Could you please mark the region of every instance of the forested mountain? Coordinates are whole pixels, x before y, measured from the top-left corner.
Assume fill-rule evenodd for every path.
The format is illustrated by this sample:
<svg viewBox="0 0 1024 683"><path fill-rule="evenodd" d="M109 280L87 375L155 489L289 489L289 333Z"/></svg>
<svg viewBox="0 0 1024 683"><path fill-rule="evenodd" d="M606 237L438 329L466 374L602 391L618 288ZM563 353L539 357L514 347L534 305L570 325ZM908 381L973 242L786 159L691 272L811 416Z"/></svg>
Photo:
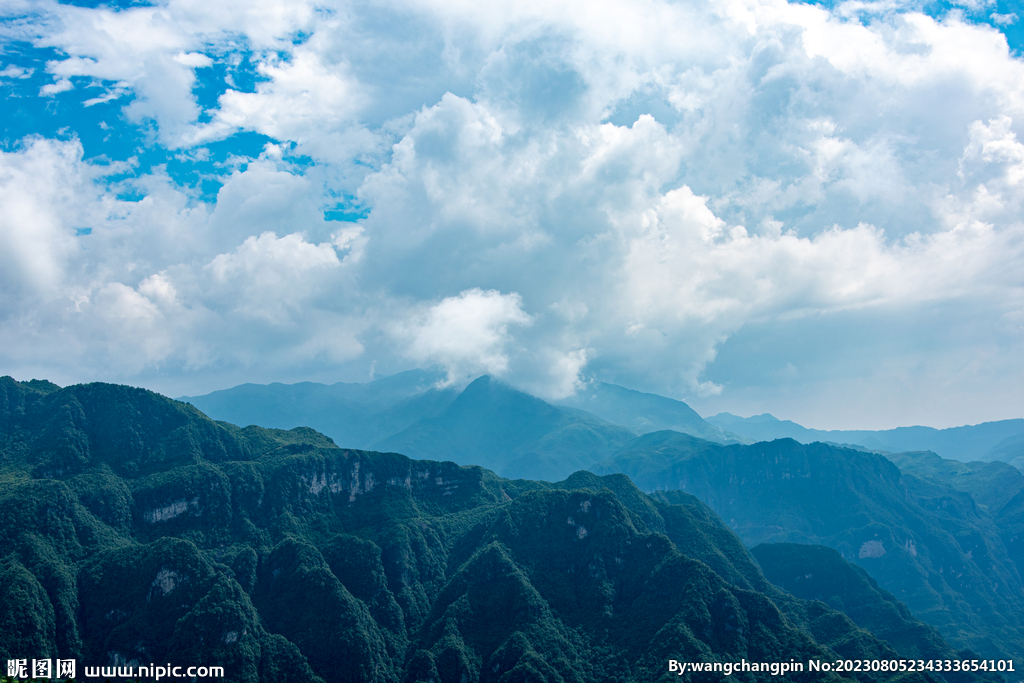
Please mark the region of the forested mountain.
<svg viewBox="0 0 1024 683"><path fill-rule="evenodd" d="M1010 557L1015 563L1019 574L1024 576L1024 477L1019 470L1003 462L975 462L965 463L941 458L932 452L914 452L910 453L886 454L888 458L904 471L931 485L950 488L968 494L991 519Z"/></svg>
<svg viewBox="0 0 1024 683"><path fill-rule="evenodd" d="M1024 432L1007 437L993 446L981 459L985 461L999 461L1006 462L1024 471Z"/></svg>
<svg viewBox="0 0 1024 683"><path fill-rule="evenodd" d="M929 482L905 473L882 455L818 443L803 445L789 438L749 445L718 445L674 432L659 432L639 437L610 459L591 468L599 474L622 472L644 490L656 492L656 497L672 503L683 490L707 503L749 546L780 542L825 545L839 550L842 557L864 568L881 586L907 605L916 616L937 628L955 647L970 647L990 657L1024 657L1024 585L998 526L967 494L937 482Z"/></svg>
<svg viewBox="0 0 1024 683"><path fill-rule="evenodd" d="M765 414L744 418L728 413L721 413L706 419L708 423L754 441L769 441L782 438L790 438L805 444L817 441L859 445L871 450L882 450L892 452L919 451L932 451L946 458L964 461L980 460L984 461L999 460L1007 462L1018 456L1024 456L1021 447L1024 442L1024 419L1013 419L945 429L917 426L883 430L825 430L809 429L788 420L780 420L769 414Z"/></svg>
<svg viewBox="0 0 1024 683"><path fill-rule="evenodd" d="M768 580L797 597L807 600L819 600L846 614L859 626L868 630L884 639L904 656L914 659L954 659L958 657L947 644L937 630L914 617L906 606L878 585L863 569L846 561L836 550L823 546L786 543L758 545L751 550Z"/></svg>
<svg viewBox="0 0 1024 683"><path fill-rule="evenodd" d="M600 477L583 471L557 484L503 479L484 469L341 448L311 429L275 430L213 422L193 407L135 388L97 384L59 388L44 382L21 383L0 378L0 589L5 629L0 630L0 657L74 657L87 664L198 663L225 667L229 681L397 682L710 680L701 673L669 674L666 662L764 662L896 658L896 650L824 603L799 600L771 585L735 534L695 497L677 492L670 501L646 497L622 475ZM941 675L865 672L856 680L942 681ZM791 680L838 681L853 674L789 674ZM777 680L766 670L739 675L739 680ZM952 680L996 680L991 675L973 674Z"/></svg>

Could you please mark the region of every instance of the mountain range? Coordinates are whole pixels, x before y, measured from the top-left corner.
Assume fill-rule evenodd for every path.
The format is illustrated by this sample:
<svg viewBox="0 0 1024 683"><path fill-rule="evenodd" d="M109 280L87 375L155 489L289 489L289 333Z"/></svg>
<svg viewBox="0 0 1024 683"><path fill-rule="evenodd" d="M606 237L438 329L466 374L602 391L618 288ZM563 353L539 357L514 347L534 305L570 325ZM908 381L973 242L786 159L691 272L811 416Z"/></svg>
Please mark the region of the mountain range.
<svg viewBox="0 0 1024 683"><path fill-rule="evenodd" d="M807 444L819 441L885 452L931 451L945 458L964 461L1000 461L1024 468L1024 419L1013 419L945 429L917 426L883 430L817 430L766 414L744 418L724 412L704 419L682 401L596 381L585 382L573 396L549 403L485 376L460 389L442 386L445 376L437 371L414 370L364 383L242 385L200 396L180 396L217 420L287 429L308 425L346 446L357 448L395 448L429 457L447 457L463 464L486 464L502 474L545 479L560 478L572 471L572 466L558 466L562 457L569 457L577 465L589 464L589 458L605 459L632 437L669 429L721 444L750 443L788 438ZM443 447L430 435L451 428L473 440L473 426L459 422L486 420L489 429L513 422L536 436L497 456L480 444L447 441ZM472 394L460 405L445 413L464 391ZM549 432L562 431L551 435L552 442L540 442Z"/></svg>
<svg viewBox="0 0 1024 683"><path fill-rule="evenodd" d="M926 477L916 468L901 472L911 453L890 452L899 446L929 444L960 457L991 450L1002 442L1012 443L1024 420L1012 420L944 430L917 427L877 432L828 432L812 430L767 415L744 419L722 413L705 421L683 402L590 381L575 396L553 405L484 376L460 391L436 388L437 376L419 371L355 387L370 394L402 379L405 393L390 398L432 407L417 420L413 411L405 411L406 424L389 423L396 432L359 445L421 458L483 465L505 476L556 481L583 467L602 474L625 473L643 490L665 496L675 489L691 492L722 516L749 547L764 543L822 544L839 550L847 560L864 568L880 586L908 604L913 613L939 630L956 647L973 648L992 657L1023 653L1024 633L1020 628L1024 590L1024 513L1024 494L1015 499L1024 478L1013 466L998 462L965 464L931 455L935 460L990 473L975 477L976 486ZM225 407L250 407L249 417L260 417L258 401L233 397L238 389L189 400L223 418ZM772 438L794 433L801 438L754 444L756 438ZM860 443L841 447L835 440L855 440ZM277 384L276 393L295 390ZM391 410L381 401L373 410ZM442 394L446 402L425 399ZM207 402L219 395L220 406Z"/></svg>
<svg viewBox="0 0 1024 683"><path fill-rule="evenodd" d="M805 444L818 441L861 446L867 449L894 452L919 451L931 451L945 458L967 462L997 460L1024 467L1024 419L1012 419L944 429L919 426L903 427L886 430L822 430L806 428L789 420L780 420L767 413L745 418L725 412L706 418L708 423L753 441L769 441L781 438L790 438Z"/></svg>
<svg viewBox="0 0 1024 683"><path fill-rule="evenodd" d="M606 458L642 433L669 428L724 443L736 443L738 438L704 421L683 402L594 382L573 398L554 405L484 375L460 390L436 387L442 376L421 369L363 384L244 385L198 397L180 397L215 418L229 422L284 428L309 426L350 447L399 452L414 457L481 465L506 476L555 481Z"/></svg>
<svg viewBox="0 0 1024 683"><path fill-rule="evenodd" d="M739 537L696 497L681 491L651 497L622 475L578 472L557 483L502 478L483 468L342 447L307 426L284 430L214 422L194 407L138 388L98 384L61 388L44 381L21 382L0 377L0 619L0 657L75 657L88 664L132 667L165 662L224 665L229 681L561 682L679 680L669 661L722 665L742 660L758 665L739 679L772 681L771 663L911 657L975 658L921 623L894 597L877 589L842 558L773 549L748 551ZM996 681L991 673L789 673L797 681ZM791 576L824 571L860 578L824 586L806 600L771 583L755 557L781 557L771 571L781 585ZM691 670L682 680L718 680L721 675Z"/></svg>
<svg viewBox="0 0 1024 683"><path fill-rule="evenodd" d="M907 605L914 615L935 627L955 646L975 649L991 657L1024 657L1024 587L1016 536L1009 534L992 515L977 505L969 493L936 479L926 480L904 471L883 455L819 442L805 445L788 438L748 445L721 445L666 430L642 436L611 458L590 468L598 474L624 473L642 490L654 492L655 497L670 503L684 492L705 501L749 547L765 543L793 543L823 545L836 549L845 560L863 567L877 583ZM1001 466L1021 479L1019 471L1005 464Z"/></svg>

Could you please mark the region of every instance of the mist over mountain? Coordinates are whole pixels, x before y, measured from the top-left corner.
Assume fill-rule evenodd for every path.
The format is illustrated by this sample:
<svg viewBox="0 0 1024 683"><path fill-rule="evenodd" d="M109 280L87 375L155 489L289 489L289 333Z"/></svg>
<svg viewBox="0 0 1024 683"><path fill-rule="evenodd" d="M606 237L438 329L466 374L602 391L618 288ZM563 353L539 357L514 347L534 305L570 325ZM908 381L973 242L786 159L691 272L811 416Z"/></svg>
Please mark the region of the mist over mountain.
<svg viewBox="0 0 1024 683"><path fill-rule="evenodd" d="M656 431L669 430L693 435L707 440L724 443L740 442L744 439L706 421L684 402L649 393L644 393L608 383L594 381L587 383L571 396L554 403L588 411L607 421L627 428L639 435Z"/></svg>
<svg viewBox="0 0 1024 683"><path fill-rule="evenodd" d="M1006 463L996 461L963 463L941 458L932 452L911 452L907 453L887 454L887 458L896 464L905 472L936 486L949 488L969 495L992 520L1011 559L1015 562L1019 574L1024 575L1024 475L1016 468Z"/></svg>
<svg viewBox="0 0 1024 683"><path fill-rule="evenodd" d="M478 464L496 471L505 476L557 480L606 458L635 437L633 432L605 421L589 413L555 406L485 376L473 381L440 415L418 421L402 431L372 444L373 449L400 452L418 458L449 459L462 464Z"/></svg>
<svg viewBox="0 0 1024 683"><path fill-rule="evenodd" d="M23 383L0 378L0 540L4 549L2 590L19 611L0 633L0 656L75 657L93 663L201 662L225 666L231 681L498 681L678 680L665 666L669 658L692 662L888 659L900 656L893 647L824 603L803 601L771 585L739 539L697 498L677 491L672 502L645 496L624 476L577 473L559 484L499 478L485 469L342 448L311 429L276 430L214 422L193 407L141 389L98 384L60 388L44 382ZM791 674L795 681L941 681L943 674ZM947 680L997 680L979 672ZM768 671L749 674L748 680L774 680ZM939 638L936 651L952 652Z"/></svg>
<svg viewBox="0 0 1024 683"><path fill-rule="evenodd" d="M200 396L180 396L212 417L236 424L253 424L286 429L298 426L312 427L343 445L360 448L391 448L428 457L447 457L463 464L484 464L502 473L507 463L532 452L536 457L515 464L508 475L540 478L563 477L573 469L551 464L562 455L582 465L590 464L587 456L566 455L577 448L607 455L626 442L618 441L608 423L639 435L667 429L719 443L748 443L788 437L805 444L820 441L891 452L932 451L944 457L968 462L976 460L1024 463L1024 418L944 429L917 426L883 430L816 430L766 414L743 418L724 412L705 419L682 401L598 381L586 382L575 395L549 403L486 377L495 387L484 393L474 382L461 391L453 387L437 388L445 378L441 371L413 370L363 383L246 384ZM590 432L591 445L567 443L563 447L519 441L496 460L487 446L459 441L469 437L473 428L454 425L460 420L485 420L497 432L511 419L539 440L542 433L576 421L581 432ZM488 396L501 390L518 396L519 408L512 408L513 401ZM460 408L440 417L464 391L471 392ZM473 415L467 406L496 401L492 408ZM564 408L575 409L574 417L551 417ZM436 439L424 437L440 424L446 425ZM529 403L539 412L527 418ZM552 438L561 442L564 434Z"/></svg>
<svg viewBox="0 0 1024 683"><path fill-rule="evenodd" d="M788 438L749 445L720 445L668 431L643 435L591 470L601 474L620 472L661 500L672 502L682 491L695 496L710 506L749 547L764 543L798 543L830 546L845 559L862 567L886 590L906 604L915 616L938 629L955 647L968 647L991 656L1024 656L1024 583L998 524L967 493L904 473L882 455L820 443L805 445Z"/></svg>
<svg viewBox="0 0 1024 683"><path fill-rule="evenodd" d="M454 389L438 389L433 387L443 379L443 373L420 370L412 370L365 383L338 383L330 385L308 382L293 384L246 384L200 396L181 396L178 400L189 402L213 418L240 425L258 425L271 428L289 429L301 426L310 427L334 439L337 443L356 448L362 448L405 428L420 419L436 415L455 399L459 392Z"/></svg>
<svg viewBox="0 0 1024 683"><path fill-rule="evenodd" d="M1020 433L1006 438L994 445L985 455L981 460L1006 462L1024 471L1024 433Z"/></svg>
<svg viewBox="0 0 1024 683"><path fill-rule="evenodd" d="M606 458L639 434L669 428L727 444L739 438L703 421L698 414L683 402L603 383L591 383L575 397L551 404L484 375L462 390L433 388L443 377L438 373L412 371L362 384L245 385L196 397L181 397L215 418L238 424L256 424L282 428L309 426L331 437L340 445L398 452L418 458L451 460L461 464L479 464L506 476L555 481Z"/></svg>
<svg viewBox="0 0 1024 683"><path fill-rule="evenodd" d="M824 430L810 429L788 420L780 420L767 413L746 418L727 413L720 413L705 419L709 423L754 441L769 441L781 438L791 438L804 444L819 441L854 444L870 449L894 452L915 451L932 451L943 457L968 462L974 460L1001 460L1007 463L1010 459L1024 455L1024 419L1014 419L943 429L919 426L903 427L887 430Z"/></svg>

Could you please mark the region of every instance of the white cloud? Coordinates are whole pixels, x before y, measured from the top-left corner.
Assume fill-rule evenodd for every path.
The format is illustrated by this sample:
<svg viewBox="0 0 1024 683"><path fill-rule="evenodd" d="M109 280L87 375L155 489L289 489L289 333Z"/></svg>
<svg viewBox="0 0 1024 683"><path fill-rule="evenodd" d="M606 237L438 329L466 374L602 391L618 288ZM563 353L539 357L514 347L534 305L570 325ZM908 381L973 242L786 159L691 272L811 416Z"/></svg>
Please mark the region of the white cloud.
<svg viewBox="0 0 1024 683"><path fill-rule="evenodd" d="M5 308L14 308L16 298L33 305L41 298L49 298L64 283L71 259L80 250L75 238L75 227L91 224L93 216L88 205L83 206L79 196L88 189L95 171L84 167L81 161L82 148L77 141L62 143L39 138L26 140L23 149L11 152L0 151L0 230L0 276L6 296Z"/></svg>
<svg viewBox="0 0 1024 683"><path fill-rule="evenodd" d="M989 316L940 348L923 335L905 332L938 377L976 355L986 325L1003 330L1022 308L1024 177L1024 65L993 27L969 22L959 10L936 20L897 2L841 2L834 9L779 0L708 2L396 2L367 7L318 3L174 1L116 12L40 2L23 36L68 55L48 63L46 94L74 85L90 94L86 107L124 97L128 125L146 125L181 165L210 162L195 146L248 130L271 137L258 159L240 159L211 203L159 170L108 186L99 167L82 161L78 144L36 140L0 157L6 215L0 218L4 284L52 302L63 329L77 330L80 362L124 346L102 328L145 340L132 355L132 368L310 368L315 359L360 378L373 360L378 372L434 362L448 369L452 382L487 371L545 397L566 396L584 375L708 401L726 401L746 380L725 378L729 342L752 329L791 330L813 321L823 331L854 317L882 333L894 312L939 306ZM20 363L52 352L42 340L55 329L10 298L4 323L33 342L8 353ZM1014 344L997 335L992 365L1021 369ZM350 205L369 215L355 222L324 221L325 208ZM250 93L235 82L244 55L257 73ZM878 346L877 367L910 362ZM805 377L806 369L787 357L788 377ZM122 188L146 195L140 202L117 199ZM20 79L22 66L10 65L0 75ZM93 227L88 238L74 238L76 227Z"/></svg>
<svg viewBox="0 0 1024 683"><path fill-rule="evenodd" d="M408 341L405 353L417 362L442 365L448 373L447 384L466 381L482 374L503 377L509 369L510 353L514 352L514 339L510 327L529 325L533 319L522 310L522 298L516 293L505 294L492 290L471 289L462 292L457 296L449 297L411 316L409 320L396 323L392 329L395 335Z"/></svg>
<svg viewBox="0 0 1024 683"><path fill-rule="evenodd" d="M0 152L0 200L6 209L0 217L0 274L4 295L0 302L0 348L6 365L31 366L47 357L54 377L73 375L86 367L99 376L126 381L139 374L171 366L179 371L253 365L268 369L325 359L338 364L363 352L356 337L367 324L345 312L352 303L341 294L349 284L345 271L359 261L365 240L359 225L312 222L311 214L295 213L325 234L325 240L315 244L296 232L279 237L271 231L246 237L243 230L232 230L233 221L257 227L261 209L236 207L231 215L219 214L174 187L167 177L152 175L124 183L146 195L139 201L119 200L109 193L103 176L128 170L126 163L102 166L83 161L80 143L33 139L14 152ZM218 254L218 246L230 234L243 235L228 249ZM281 214L267 223L287 228L289 214ZM283 172L278 181L287 188L289 175ZM253 172L276 173L257 164ZM267 327L278 330L268 338Z"/></svg>
<svg viewBox="0 0 1024 683"><path fill-rule="evenodd" d="M196 52L185 53L181 52L173 56L174 61L184 66L195 68L208 68L214 65L213 60L208 56L204 54Z"/></svg>
<svg viewBox="0 0 1024 683"><path fill-rule="evenodd" d="M292 234L279 238L271 231L256 237L249 237L232 252L216 256L204 269L212 279L212 285L206 296L222 301L222 305L245 317L257 318L274 325L292 322L294 315L300 315L313 284L306 276L307 272L340 267L341 263L332 244L311 244L298 234Z"/></svg>
<svg viewBox="0 0 1024 683"><path fill-rule="evenodd" d="M61 78L52 83L41 86L39 91L40 95L51 96L74 89L74 86L70 80L66 78Z"/></svg>
<svg viewBox="0 0 1024 683"><path fill-rule="evenodd" d="M352 123L353 115L365 104L365 98L358 85L346 73L345 65L325 64L319 55L309 49L296 49L287 63L271 56L259 64L259 73L267 80L257 85L256 92L248 93L230 90L220 97L220 107L213 128L228 127L234 129L253 130L277 139L304 142L321 135L325 129L345 128Z"/></svg>
<svg viewBox="0 0 1024 683"><path fill-rule="evenodd" d="M37 45L55 47L69 53L69 57L49 62L46 69L60 79L55 84L44 86L44 95L71 89L70 76L82 76L128 84L138 97L126 110L135 122L151 119L157 123L161 141L168 147L190 146L211 136L209 127L198 124L201 111L192 92L196 80L195 69L212 66L214 61L205 51L221 52L231 48L233 41L240 37L252 49L260 53L290 46L289 35L307 27L315 10L307 3L241 2L207 3L184 1L117 11L105 8L89 9L49 2L39 3L34 10L46 32L36 39ZM232 131L220 130L214 137L221 137Z"/></svg>
<svg viewBox="0 0 1024 683"><path fill-rule="evenodd" d="M27 69L12 64L0 71L0 78L23 79L27 79L34 73L34 69L29 68Z"/></svg>
<svg viewBox="0 0 1024 683"><path fill-rule="evenodd" d="M230 248L251 235L257 235L268 231L285 233L319 231L324 227L319 193L311 178L294 172L287 165L265 160L258 160L248 164L245 170L232 173L218 192L216 207L211 218L211 229L219 249Z"/></svg>
<svg viewBox="0 0 1024 683"><path fill-rule="evenodd" d="M1012 129L1013 121L1009 116L1004 115L987 123L976 121L970 125L971 139L960 160L961 177L965 175L965 165L980 163L997 170L996 180L1013 189L1024 183L1024 144L1020 143Z"/></svg>

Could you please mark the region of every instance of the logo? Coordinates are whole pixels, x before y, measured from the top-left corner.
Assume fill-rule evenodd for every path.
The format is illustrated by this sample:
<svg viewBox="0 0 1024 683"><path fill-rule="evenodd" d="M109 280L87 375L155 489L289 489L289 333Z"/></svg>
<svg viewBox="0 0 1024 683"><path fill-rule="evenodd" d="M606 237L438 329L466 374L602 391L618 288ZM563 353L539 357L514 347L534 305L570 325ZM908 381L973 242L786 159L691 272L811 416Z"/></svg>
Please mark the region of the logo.
<svg viewBox="0 0 1024 683"><path fill-rule="evenodd" d="M7 676L16 679L25 679L29 678L42 679L53 679L74 678L76 671L76 663L74 659L32 659L30 668L28 659L8 659L7 664Z"/></svg>

